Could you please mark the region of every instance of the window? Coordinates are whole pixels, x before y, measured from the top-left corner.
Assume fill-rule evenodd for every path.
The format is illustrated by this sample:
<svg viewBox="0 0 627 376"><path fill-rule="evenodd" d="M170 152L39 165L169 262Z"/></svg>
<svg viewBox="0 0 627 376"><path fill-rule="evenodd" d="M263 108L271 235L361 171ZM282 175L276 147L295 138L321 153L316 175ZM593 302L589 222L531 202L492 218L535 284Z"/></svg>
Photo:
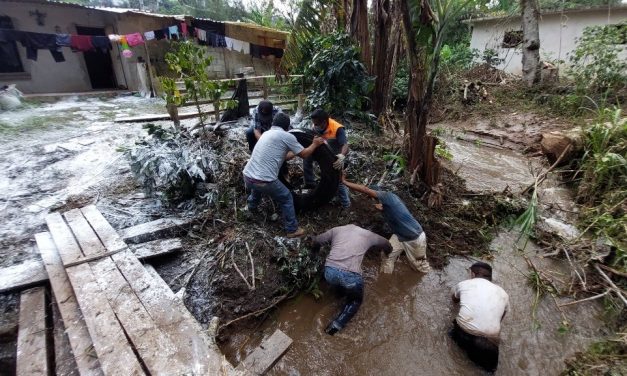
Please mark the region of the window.
<svg viewBox="0 0 627 376"><path fill-rule="evenodd" d="M15 41L11 41L9 42L0 42L0 73L20 73L24 71L23 68ZM0 16L0 29L13 29L13 25L9 16Z"/></svg>
<svg viewBox="0 0 627 376"><path fill-rule="evenodd" d="M502 48L514 48L521 44L523 40L523 31L521 30L518 30L514 31L509 31L505 32L502 44Z"/></svg>

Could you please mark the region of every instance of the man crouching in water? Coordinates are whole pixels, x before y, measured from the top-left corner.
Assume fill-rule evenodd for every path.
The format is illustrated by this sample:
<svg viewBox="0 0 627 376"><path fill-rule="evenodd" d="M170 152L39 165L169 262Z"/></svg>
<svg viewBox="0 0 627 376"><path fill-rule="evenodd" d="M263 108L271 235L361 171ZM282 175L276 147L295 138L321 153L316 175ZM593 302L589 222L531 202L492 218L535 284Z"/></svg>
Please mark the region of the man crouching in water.
<svg viewBox="0 0 627 376"><path fill-rule="evenodd" d="M453 329L448 333L452 338L467 354L472 361L489 372L496 371L498 363L501 322L509 308L509 301L508 294L499 286L491 282L492 278L492 269L489 264L482 262L476 262L469 269L471 278L458 283L453 289L452 301L460 303L459 313L453 323Z"/></svg>

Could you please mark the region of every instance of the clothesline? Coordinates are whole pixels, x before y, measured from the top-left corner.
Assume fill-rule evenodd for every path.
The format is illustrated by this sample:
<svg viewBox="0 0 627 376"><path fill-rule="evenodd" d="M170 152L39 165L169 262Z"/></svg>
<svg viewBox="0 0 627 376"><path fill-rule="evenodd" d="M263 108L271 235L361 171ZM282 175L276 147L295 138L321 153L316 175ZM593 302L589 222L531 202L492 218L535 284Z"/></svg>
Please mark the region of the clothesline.
<svg viewBox="0 0 627 376"><path fill-rule="evenodd" d="M122 55L127 58L133 57L133 53L129 48L140 45L147 41L154 40L179 40L191 38L196 39L198 44L207 46L224 48L251 55L258 58L271 55L281 59L284 49L262 46L225 36L224 24L208 20L192 20L192 26L184 22L161 29L144 32L137 32L123 35L111 34L107 36L100 36L69 34L59 34L28 32L10 29L0 29L0 43L19 42L26 48L27 58L36 61L39 49L48 49L56 63L65 61L61 48L70 47L73 52L85 52L99 50L106 52L112 48L112 43L119 43L122 48Z"/></svg>

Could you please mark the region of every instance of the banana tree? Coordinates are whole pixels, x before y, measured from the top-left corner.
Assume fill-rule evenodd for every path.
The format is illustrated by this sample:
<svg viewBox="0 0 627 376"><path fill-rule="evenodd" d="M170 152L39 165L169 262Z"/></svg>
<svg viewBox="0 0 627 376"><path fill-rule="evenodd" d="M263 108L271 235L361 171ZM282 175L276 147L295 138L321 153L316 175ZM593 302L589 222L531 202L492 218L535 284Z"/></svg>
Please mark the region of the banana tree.
<svg viewBox="0 0 627 376"><path fill-rule="evenodd" d="M439 163L434 156L434 151L437 144L437 139L426 135L426 126L429 118L435 82L437 77L443 40L452 23L459 20L463 13L473 7L486 4L488 0L409 0L401 2L403 22L406 38L406 50L410 75L409 79L408 98L406 112L407 119L406 132L409 136L406 151L410 168L413 173L412 180L418 177L430 188L434 188L439 182ZM434 198L434 204L438 204L438 199Z"/></svg>

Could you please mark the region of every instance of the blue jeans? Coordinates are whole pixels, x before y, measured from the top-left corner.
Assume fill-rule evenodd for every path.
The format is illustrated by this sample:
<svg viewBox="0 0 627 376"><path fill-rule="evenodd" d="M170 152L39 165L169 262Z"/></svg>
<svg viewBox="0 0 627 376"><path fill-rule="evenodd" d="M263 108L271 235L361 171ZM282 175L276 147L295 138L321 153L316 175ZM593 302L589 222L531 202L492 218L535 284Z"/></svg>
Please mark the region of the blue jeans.
<svg viewBox="0 0 627 376"><path fill-rule="evenodd" d="M272 182L254 182L244 176L244 180L247 190L250 190L250 194L247 200L248 208L250 210L255 210L259 205L263 194L267 194L277 203L281 210L285 230L289 233L295 232L298 228L298 224L296 218L292 195L289 189L280 181L278 179Z"/></svg>
<svg viewBox="0 0 627 376"><path fill-rule="evenodd" d="M253 149L257 142L257 140L254 133L254 127L250 126L245 133L250 152L252 153Z"/></svg>
<svg viewBox="0 0 627 376"><path fill-rule="evenodd" d="M313 159L311 157L303 159L303 165L304 179L306 184L310 184L312 185L316 184L316 181L313 166ZM349 190L344 184L340 182L338 188L337 197L340 203L343 208L347 208L351 205L350 199Z"/></svg>
<svg viewBox="0 0 627 376"><path fill-rule="evenodd" d="M341 295L345 297L345 303L341 311L332 324L338 330L344 328L347 324L358 311L363 300L363 278L360 274L343 270L325 265L324 276L326 281L332 286L338 288Z"/></svg>

